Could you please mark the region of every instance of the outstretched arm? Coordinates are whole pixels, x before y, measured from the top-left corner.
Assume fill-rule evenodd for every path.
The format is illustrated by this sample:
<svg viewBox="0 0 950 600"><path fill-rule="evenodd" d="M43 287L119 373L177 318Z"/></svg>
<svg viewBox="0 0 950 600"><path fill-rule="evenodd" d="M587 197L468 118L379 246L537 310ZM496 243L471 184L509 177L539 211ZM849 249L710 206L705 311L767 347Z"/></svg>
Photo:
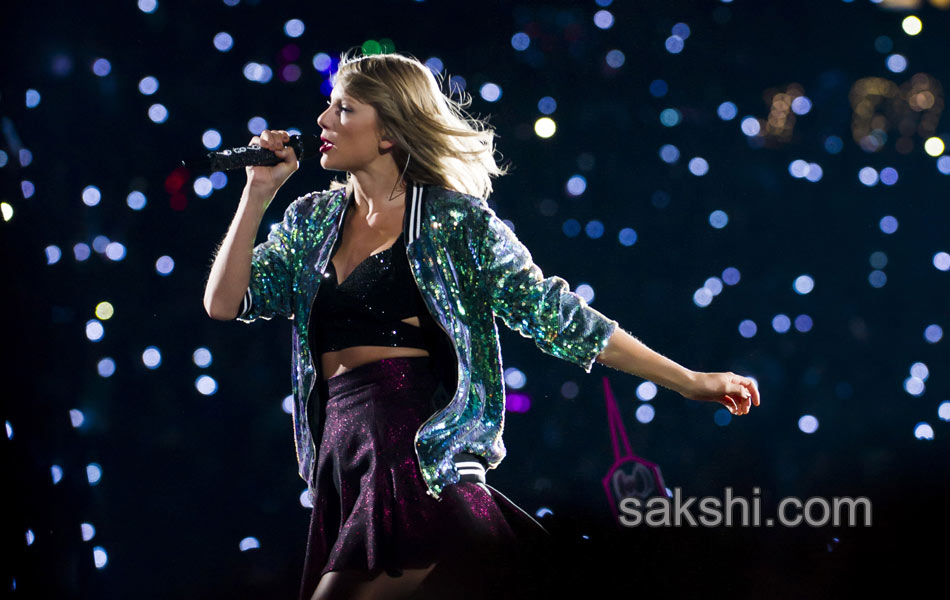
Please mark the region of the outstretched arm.
<svg viewBox="0 0 950 600"><path fill-rule="evenodd" d="M752 405L760 406L760 396L753 380L730 372L720 373L706 373L692 371L650 349L639 340L618 327L609 338L606 348L597 356L596 361L602 364L645 379L672 390L689 399L708 402L718 402L737 415L748 413Z"/></svg>

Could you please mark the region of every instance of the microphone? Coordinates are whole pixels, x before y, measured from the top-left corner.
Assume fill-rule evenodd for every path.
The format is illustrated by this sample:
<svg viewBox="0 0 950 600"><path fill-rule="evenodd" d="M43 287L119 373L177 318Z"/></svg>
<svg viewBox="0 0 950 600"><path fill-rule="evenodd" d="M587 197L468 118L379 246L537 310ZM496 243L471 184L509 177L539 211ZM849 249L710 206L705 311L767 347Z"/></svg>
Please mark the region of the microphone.
<svg viewBox="0 0 950 600"><path fill-rule="evenodd" d="M202 157L187 159L181 161L182 166L201 171L222 171L252 166L273 166L283 161L274 152L262 148L257 143L251 145L218 151L213 151ZM298 161L319 155L322 142L318 136L314 135L305 136L301 135L293 135L285 146L293 148Z"/></svg>

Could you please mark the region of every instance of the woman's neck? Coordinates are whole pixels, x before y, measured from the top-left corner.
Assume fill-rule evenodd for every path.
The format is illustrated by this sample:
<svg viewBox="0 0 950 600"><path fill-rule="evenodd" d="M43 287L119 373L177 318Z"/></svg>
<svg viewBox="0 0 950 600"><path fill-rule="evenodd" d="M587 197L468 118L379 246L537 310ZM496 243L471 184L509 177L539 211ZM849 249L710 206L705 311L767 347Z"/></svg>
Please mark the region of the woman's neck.
<svg viewBox="0 0 950 600"><path fill-rule="evenodd" d="M367 217L404 207L406 183L400 179L398 170L391 159L379 165L373 166L365 170L351 173L350 180L358 213Z"/></svg>

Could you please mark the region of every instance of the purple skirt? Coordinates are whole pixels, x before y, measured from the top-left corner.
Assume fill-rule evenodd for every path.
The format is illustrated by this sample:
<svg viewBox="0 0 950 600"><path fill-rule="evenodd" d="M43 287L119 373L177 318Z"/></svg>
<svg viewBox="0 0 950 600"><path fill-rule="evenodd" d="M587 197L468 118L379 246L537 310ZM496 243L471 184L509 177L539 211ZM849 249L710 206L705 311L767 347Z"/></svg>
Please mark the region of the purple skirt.
<svg viewBox="0 0 950 600"><path fill-rule="evenodd" d="M300 593L301 600L310 599L321 576L330 571L351 570L400 576L402 569L423 568L438 562L429 579L450 582L456 574L472 575L472 564L480 570L496 568L499 582L505 573L518 571L519 552L545 542L549 535L536 520L484 481L484 468L472 454L455 457L463 480L444 489L438 501L427 494L414 449L414 436L421 424L434 413L432 398L438 385L428 356L391 358L367 363L323 382L327 393L323 435L314 475L315 495Z"/></svg>

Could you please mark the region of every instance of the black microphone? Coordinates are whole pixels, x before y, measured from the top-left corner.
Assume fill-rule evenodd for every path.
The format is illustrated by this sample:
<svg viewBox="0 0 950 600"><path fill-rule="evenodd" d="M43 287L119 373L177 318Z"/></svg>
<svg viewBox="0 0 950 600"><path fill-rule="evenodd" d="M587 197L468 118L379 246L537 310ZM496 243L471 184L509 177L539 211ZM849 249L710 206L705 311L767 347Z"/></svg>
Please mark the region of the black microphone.
<svg viewBox="0 0 950 600"><path fill-rule="evenodd" d="M247 146L218 151L213 151L202 157L182 160L181 164L188 168L203 171L222 171L252 166L273 166L283 161L270 150L261 148L257 143ZM293 148L298 161L319 155L322 142L318 136L293 135L284 146Z"/></svg>

